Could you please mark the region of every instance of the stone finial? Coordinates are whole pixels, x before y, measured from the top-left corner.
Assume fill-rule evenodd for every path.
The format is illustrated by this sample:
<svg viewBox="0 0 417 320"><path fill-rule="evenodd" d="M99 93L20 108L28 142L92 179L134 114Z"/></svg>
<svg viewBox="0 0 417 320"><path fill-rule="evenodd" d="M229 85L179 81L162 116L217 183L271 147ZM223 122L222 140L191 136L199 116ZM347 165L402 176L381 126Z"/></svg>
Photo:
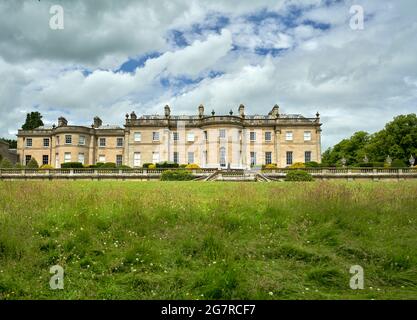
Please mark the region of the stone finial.
<svg viewBox="0 0 417 320"><path fill-rule="evenodd" d="M275 104L270 113L271 116L275 118L278 118L279 116L279 106L276 104Z"/></svg>
<svg viewBox="0 0 417 320"><path fill-rule="evenodd" d="M59 127L64 126L65 126L69 123L68 122L65 118L61 116L61 117L58 118L58 125Z"/></svg>
<svg viewBox="0 0 417 320"><path fill-rule="evenodd" d="M214 108L211 113L213 117L215 114Z"/></svg>
<svg viewBox="0 0 417 320"><path fill-rule="evenodd" d="M170 117L170 109L169 105L165 105L164 109L165 117L168 117L166 118Z"/></svg>
<svg viewBox="0 0 417 320"><path fill-rule="evenodd" d="M137 117L134 111L132 111L130 115L130 117L132 120L136 120L137 118Z"/></svg>
<svg viewBox="0 0 417 320"><path fill-rule="evenodd" d="M94 118L93 123L93 127L95 128L99 128L102 124L102 120L97 116L95 117Z"/></svg>
<svg viewBox="0 0 417 320"><path fill-rule="evenodd" d="M318 111L317 110L316 117L316 118L320 118L320 115Z"/></svg>
<svg viewBox="0 0 417 320"><path fill-rule="evenodd" d="M241 103L238 109L240 118L241 117L244 118L245 116L245 111L244 113L245 106L242 104Z"/></svg>
<svg viewBox="0 0 417 320"><path fill-rule="evenodd" d="M231 109L229 112L230 115L233 115L233 111Z"/></svg>
<svg viewBox="0 0 417 320"><path fill-rule="evenodd" d="M127 112L125 116L126 120L130 119L129 118L129 114Z"/></svg>
<svg viewBox="0 0 417 320"><path fill-rule="evenodd" d="M200 118L204 116L204 107L201 103L198 108L198 113Z"/></svg>

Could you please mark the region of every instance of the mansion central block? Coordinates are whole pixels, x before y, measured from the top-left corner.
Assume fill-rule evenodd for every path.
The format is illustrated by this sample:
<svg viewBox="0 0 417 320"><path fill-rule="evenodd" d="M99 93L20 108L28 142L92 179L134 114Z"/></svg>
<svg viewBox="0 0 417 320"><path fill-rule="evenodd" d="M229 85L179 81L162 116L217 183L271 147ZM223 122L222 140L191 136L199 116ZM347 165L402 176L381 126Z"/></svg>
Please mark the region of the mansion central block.
<svg viewBox="0 0 417 320"><path fill-rule="evenodd" d="M187 116L172 115L169 105L164 107L164 116L150 115L138 116L133 112L126 116L124 128L116 125L103 125L99 117L95 117L92 126L69 125L65 118L59 117L57 125L39 127L33 130L19 130L17 151L20 163L25 165L34 157L39 165L46 164L59 168L64 162L80 162L86 165L102 162L113 162L120 166L140 167L145 163L155 163L167 161L183 164L195 163L204 168L247 168L268 164L275 164L279 167L285 167L297 162L321 161L321 125L318 112L314 118L307 118L300 115L281 114L276 104L267 115L246 115L244 106L240 105L236 115L232 111L227 115L216 115L214 111L209 114L205 113L204 106L199 105L197 115Z"/></svg>

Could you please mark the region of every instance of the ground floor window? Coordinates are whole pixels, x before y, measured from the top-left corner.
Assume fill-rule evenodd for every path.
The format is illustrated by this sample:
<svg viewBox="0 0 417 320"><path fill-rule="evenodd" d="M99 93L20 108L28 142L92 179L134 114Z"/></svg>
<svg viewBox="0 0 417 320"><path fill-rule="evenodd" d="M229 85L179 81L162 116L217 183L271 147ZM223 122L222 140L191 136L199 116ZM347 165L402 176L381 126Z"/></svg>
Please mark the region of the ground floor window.
<svg viewBox="0 0 417 320"><path fill-rule="evenodd" d="M175 163L179 163L179 156L178 152L174 152L173 155L173 162Z"/></svg>
<svg viewBox="0 0 417 320"><path fill-rule="evenodd" d="M31 155L26 155L25 158L25 165L29 165L27 164L29 163L31 159Z"/></svg>
<svg viewBox="0 0 417 320"><path fill-rule="evenodd" d="M104 163L106 162L106 158L105 155L99 155L99 161L97 162Z"/></svg>
<svg viewBox="0 0 417 320"><path fill-rule="evenodd" d="M305 163L310 162L311 160L311 151L305 151Z"/></svg>
<svg viewBox="0 0 417 320"><path fill-rule="evenodd" d="M153 152L153 153L152 163L156 163L155 164L160 162L159 152Z"/></svg>
<svg viewBox="0 0 417 320"><path fill-rule="evenodd" d="M221 147L220 150L220 165L221 167L225 167L226 165L226 151L225 147Z"/></svg>
<svg viewBox="0 0 417 320"><path fill-rule="evenodd" d="M121 166L123 164L123 160L122 155L116 155L116 166Z"/></svg>
<svg viewBox="0 0 417 320"><path fill-rule="evenodd" d="M137 152L135 152L134 155L133 166L135 167L139 167L141 164L141 153Z"/></svg>
<svg viewBox="0 0 417 320"><path fill-rule="evenodd" d="M292 165L293 163L293 152L291 151L287 151L286 154L286 164L288 165Z"/></svg>
<svg viewBox="0 0 417 320"><path fill-rule="evenodd" d="M272 152L265 152L265 164L267 165L272 163Z"/></svg>
<svg viewBox="0 0 417 320"><path fill-rule="evenodd" d="M256 164L256 152L250 152L250 162L251 166L257 165Z"/></svg>
<svg viewBox="0 0 417 320"><path fill-rule="evenodd" d="M48 165L49 163L49 155L43 155L42 158L42 164L44 165Z"/></svg>
<svg viewBox="0 0 417 320"><path fill-rule="evenodd" d="M194 152L188 152L188 164L190 164L194 163Z"/></svg>
<svg viewBox="0 0 417 320"><path fill-rule="evenodd" d="M82 164L84 164L85 159L84 154L85 153L79 153L78 156L78 162Z"/></svg>
<svg viewBox="0 0 417 320"><path fill-rule="evenodd" d="M64 156L64 163L72 162L71 161L71 153L65 153Z"/></svg>

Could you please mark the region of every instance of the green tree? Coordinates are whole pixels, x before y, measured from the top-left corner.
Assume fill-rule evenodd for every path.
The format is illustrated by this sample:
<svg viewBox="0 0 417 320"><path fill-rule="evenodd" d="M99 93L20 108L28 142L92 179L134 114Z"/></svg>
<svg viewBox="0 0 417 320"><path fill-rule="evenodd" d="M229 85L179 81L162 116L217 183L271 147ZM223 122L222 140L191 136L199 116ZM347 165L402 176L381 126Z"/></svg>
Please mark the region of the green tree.
<svg viewBox="0 0 417 320"><path fill-rule="evenodd" d="M36 158L30 158L32 159L28 162L27 167L27 168L31 169L35 169L39 168L39 166L36 160L34 159Z"/></svg>
<svg viewBox="0 0 417 320"><path fill-rule="evenodd" d="M5 159L1 160L0 164L0 168L13 168L13 166L9 159L7 158L3 158Z"/></svg>
<svg viewBox="0 0 417 320"><path fill-rule="evenodd" d="M9 144L9 148L12 149L16 149L17 147L17 140L8 139L2 138L0 138L0 140L2 140L8 143Z"/></svg>
<svg viewBox="0 0 417 320"><path fill-rule="evenodd" d="M44 125L42 121L42 115L38 112L31 112L30 114L28 113L26 117L26 120L22 127L23 130L32 130L39 127Z"/></svg>
<svg viewBox="0 0 417 320"><path fill-rule="evenodd" d="M323 153L322 158L322 164L329 166L341 165L341 159L344 158L347 160L346 165L352 165L361 162L365 155L364 147L370 141L370 135L366 132L360 131L353 134L349 139L345 139L340 142L333 147L328 149Z"/></svg>

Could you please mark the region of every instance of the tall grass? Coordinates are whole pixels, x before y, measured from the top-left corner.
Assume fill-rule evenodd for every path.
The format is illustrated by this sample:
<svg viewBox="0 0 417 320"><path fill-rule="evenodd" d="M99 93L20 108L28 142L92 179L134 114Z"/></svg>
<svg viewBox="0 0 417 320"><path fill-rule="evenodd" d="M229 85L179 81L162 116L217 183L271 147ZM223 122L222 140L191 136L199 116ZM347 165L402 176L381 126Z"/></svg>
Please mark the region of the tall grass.
<svg viewBox="0 0 417 320"><path fill-rule="evenodd" d="M363 299L409 299L417 297L417 182L342 183L338 182L286 183L112 182L51 182L0 182L0 299ZM49 286L49 268L57 263L65 269L65 289L52 291ZM350 266L360 264L365 270L365 290L353 290L349 288Z"/></svg>

